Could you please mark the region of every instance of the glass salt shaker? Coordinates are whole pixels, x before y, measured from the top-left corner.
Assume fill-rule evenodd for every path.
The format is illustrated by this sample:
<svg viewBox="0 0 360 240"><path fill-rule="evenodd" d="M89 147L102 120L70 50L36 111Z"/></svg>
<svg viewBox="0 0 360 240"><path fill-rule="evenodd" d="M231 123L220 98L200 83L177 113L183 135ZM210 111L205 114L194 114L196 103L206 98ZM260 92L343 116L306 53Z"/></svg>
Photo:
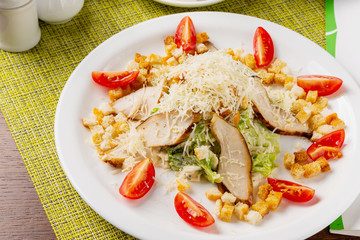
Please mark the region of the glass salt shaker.
<svg viewBox="0 0 360 240"><path fill-rule="evenodd" d="M28 50L35 46L39 42L41 35L38 19L36 5L35 0L0 0L0 49L11 52L20 52Z"/></svg>

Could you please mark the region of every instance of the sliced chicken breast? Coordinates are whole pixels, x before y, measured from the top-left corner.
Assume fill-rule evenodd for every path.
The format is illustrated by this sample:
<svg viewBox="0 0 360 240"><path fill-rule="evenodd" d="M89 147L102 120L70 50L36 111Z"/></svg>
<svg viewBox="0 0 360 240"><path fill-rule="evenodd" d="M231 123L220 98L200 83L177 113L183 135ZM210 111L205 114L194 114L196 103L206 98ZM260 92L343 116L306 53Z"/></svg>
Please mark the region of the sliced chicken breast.
<svg viewBox="0 0 360 240"><path fill-rule="evenodd" d="M122 112L129 118L137 120L143 119L149 116L151 112L154 108L158 102L160 98L163 90L159 87L145 87L138 90L115 101L112 105L116 113Z"/></svg>
<svg viewBox="0 0 360 240"><path fill-rule="evenodd" d="M254 88L250 97L253 104L253 108L256 114L258 119L262 121L268 128L280 134L287 135L297 135L306 137L311 138L312 132L308 126L299 122L292 114L287 112L279 107L272 104L266 90L263 86L261 82L259 77L253 77L254 81L252 82L254 83L253 88Z"/></svg>
<svg viewBox="0 0 360 240"><path fill-rule="evenodd" d="M211 123L211 130L221 146L221 152L218 167L218 172L223 178L223 184L232 194L242 201L252 202L252 182L251 175L252 163L250 154L245 140L239 130L214 113Z"/></svg>
<svg viewBox="0 0 360 240"><path fill-rule="evenodd" d="M187 137L190 133L195 122L200 121L201 117L199 114L195 114L191 113L186 117L182 118L178 116L177 112L173 111L174 112L156 114L150 117L137 127L137 131L139 131L143 139L145 147L157 147L174 145L179 143Z"/></svg>

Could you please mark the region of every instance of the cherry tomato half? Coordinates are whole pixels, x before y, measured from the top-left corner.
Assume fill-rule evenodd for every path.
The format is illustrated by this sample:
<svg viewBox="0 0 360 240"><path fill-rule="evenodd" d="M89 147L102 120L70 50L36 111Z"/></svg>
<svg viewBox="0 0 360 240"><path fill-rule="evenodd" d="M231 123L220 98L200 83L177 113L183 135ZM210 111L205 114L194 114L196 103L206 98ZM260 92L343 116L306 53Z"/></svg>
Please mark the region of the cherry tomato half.
<svg viewBox="0 0 360 240"><path fill-rule="evenodd" d="M305 92L312 91L318 91L318 95L321 96L326 96L331 94L337 91L341 86L343 82L342 80L336 77L331 76L319 75L304 75L302 76L298 76L297 79L297 85L305 90Z"/></svg>
<svg viewBox="0 0 360 240"><path fill-rule="evenodd" d="M264 28L260 27L259 26L256 30L253 40L253 43L254 55L257 67L261 67L266 66L271 63L272 60L274 56L274 47L272 39L269 34Z"/></svg>
<svg viewBox="0 0 360 240"><path fill-rule="evenodd" d="M175 34L175 44L176 42L178 48L183 47L181 48L185 51L189 51L195 49L196 43L196 33L195 28L192 21L190 17L187 16L182 19L177 27Z"/></svg>
<svg viewBox="0 0 360 240"><path fill-rule="evenodd" d="M142 197L150 190L153 185L155 178L155 169L151 161L147 158L139 162L135 166L128 174L125 178L119 189L120 194L127 198L134 199L138 199Z"/></svg>
<svg viewBox="0 0 360 240"><path fill-rule="evenodd" d="M330 133L322 137L318 140L313 143L307 150L307 153L312 160L316 160L318 158L322 156L326 158L326 159L335 158L340 158L342 155L340 151L345 139L345 133L344 129L340 129Z"/></svg>
<svg viewBox="0 0 360 240"><path fill-rule="evenodd" d="M105 87L111 88L115 88L125 86L129 84L134 81L137 77L139 73L139 71L130 71L132 72L125 71L119 72L109 71L99 71L95 72L92 72L92 79L98 84Z"/></svg>
<svg viewBox="0 0 360 240"><path fill-rule="evenodd" d="M274 191L282 192L284 197L292 201L299 202L306 202L312 199L315 193L315 190L311 188L292 182L289 181L270 178L268 178L268 183L272 186Z"/></svg>
<svg viewBox="0 0 360 240"><path fill-rule="evenodd" d="M175 197L174 202L175 208L178 214L183 220L192 225L198 227L206 227L212 225L215 221L211 214L200 204L186 194L182 192L178 192L176 196Z"/></svg>

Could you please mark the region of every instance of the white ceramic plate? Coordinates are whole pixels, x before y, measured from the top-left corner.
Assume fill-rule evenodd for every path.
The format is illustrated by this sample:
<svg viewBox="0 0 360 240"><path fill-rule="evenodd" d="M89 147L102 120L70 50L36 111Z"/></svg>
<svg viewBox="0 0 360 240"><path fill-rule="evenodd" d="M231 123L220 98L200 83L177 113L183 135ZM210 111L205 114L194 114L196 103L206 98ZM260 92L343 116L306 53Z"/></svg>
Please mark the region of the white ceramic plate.
<svg viewBox="0 0 360 240"><path fill-rule="evenodd" d="M115 35L100 45L83 60L71 75L63 90L57 108L55 120L55 140L59 158L67 176L82 198L100 215L115 226L128 233L142 239L179 239L303 239L321 230L333 221L348 207L358 194L360 182L360 162L358 158L360 111L355 111L360 100L360 92L358 87L346 71L324 50L309 40L298 34L277 24L252 17L234 14L210 12L194 12L161 17L136 25ZM146 55L153 53L164 54L163 38L173 34L179 22L186 14L192 18L197 32L206 31L217 48L242 48L252 53L252 39L256 28L261 25L269 32L273 39L276 51L275 55L288 63L288 66L299 74L323 74L334 75L343 79L344 83L340 91L329 98L329 104L346 123L346 140L343 149L343 158L330 162L332 171L310 179L302 180L302 183L316 189L316 197L308 203L298 204L284 200L278 210L267 215L260 225L254 226L244 222L234 221L228 224L217 220L213 226L203 229L194 228L184 222L177 214L173 206L175 191L165 194L165 187L159 181L144 198L136 201L129 201L117 193L125 174L111 175L113 169L99 160L95 151L87 142L90 137L89 131L82 126L81 119L90 115L93 108L108 100L107 90L93 83L90 76L92 71L107 70L124 70L127 62L133 59L135 53ZM212 185L203 182L192 185L190 195L211 211L215 203L205 199L204 192ZM300 139L295 137L281 137L282 154L286 151L296 151L291 147ZM280 153L277 173L282 179L293 180L287 171L283 167ZM173 175L157 169L157 176L161 182L166 182Z"/></svg>
<svg viewBox="0 0 360 240"><path fill-rule="evenodd" d="M223 1L225 0L153 0L155 1L164 4L177 7L185 7L189 8L198 7L202 7L212 5Z"/></svg>

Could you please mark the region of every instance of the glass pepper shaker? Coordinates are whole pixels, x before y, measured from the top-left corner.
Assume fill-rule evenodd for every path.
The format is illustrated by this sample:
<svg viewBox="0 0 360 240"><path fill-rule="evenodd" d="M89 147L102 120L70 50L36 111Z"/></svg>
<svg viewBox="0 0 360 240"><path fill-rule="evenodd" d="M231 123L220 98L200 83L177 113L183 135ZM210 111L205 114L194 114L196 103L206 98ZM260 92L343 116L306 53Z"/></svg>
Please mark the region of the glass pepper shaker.
<svg viewBox="0 0 360 240"><path fill-rule="evenodd" d="M20 52L28 50L35 46L39 42L41 35L38 19L36 5L35 0L0 0L0 49L11 52Z"/></svg>

